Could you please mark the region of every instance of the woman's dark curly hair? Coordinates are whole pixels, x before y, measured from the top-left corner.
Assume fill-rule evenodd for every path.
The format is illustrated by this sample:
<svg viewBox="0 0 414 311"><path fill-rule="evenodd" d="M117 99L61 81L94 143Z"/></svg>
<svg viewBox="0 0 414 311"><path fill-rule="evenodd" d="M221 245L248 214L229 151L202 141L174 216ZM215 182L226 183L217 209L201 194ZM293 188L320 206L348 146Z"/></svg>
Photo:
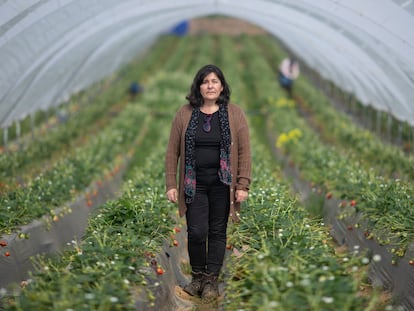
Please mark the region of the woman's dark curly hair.
<svg viewBox="0 0 414 311"><path fill-rule="evenodd" d="M231 91L229 86L226 81L223 73L220 68L211 64L209 64L204 66L199 70L195 76L192 84L190 89L190 93L185 97L193 107L199 107L203 105L203 98L200 92L200 87L205 77L211 73L215 73L221 82L222 86L223 86L223 90L217 100L217 105L226 105L229 103Z"/></svg>

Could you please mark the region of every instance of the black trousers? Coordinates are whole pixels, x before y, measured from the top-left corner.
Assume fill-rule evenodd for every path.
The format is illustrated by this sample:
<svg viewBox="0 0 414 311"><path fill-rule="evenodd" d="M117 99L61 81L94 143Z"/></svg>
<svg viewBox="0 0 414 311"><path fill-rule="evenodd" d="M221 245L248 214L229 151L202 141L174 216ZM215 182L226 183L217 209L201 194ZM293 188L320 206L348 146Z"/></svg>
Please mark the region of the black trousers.
<svg viewBox="0 0 414 311"><path fill-rule="evenodd" d="M193 202L187 206L186 216L188 237L188 251L190 260L190 264L194 272L205 272L211 274L219 274L221 268L223 263L226 247L227 225L229 213L229 186L223 184L219 179L217 173L213 174L205 174L201 175L197 172L196 189L196 193Z"/></svg>

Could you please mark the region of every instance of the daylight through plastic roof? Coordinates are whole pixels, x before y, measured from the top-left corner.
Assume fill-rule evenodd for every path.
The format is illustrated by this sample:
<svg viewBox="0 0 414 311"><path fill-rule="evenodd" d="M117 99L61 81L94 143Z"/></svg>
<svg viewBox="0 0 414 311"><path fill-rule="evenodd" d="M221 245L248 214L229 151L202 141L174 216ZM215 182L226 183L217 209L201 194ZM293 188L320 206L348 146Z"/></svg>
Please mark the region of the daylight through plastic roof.
<svg viewBox="0 0 414 311"><path fill-rule="evenodd" d="M140 0L111 0L93 1L71 0L7 0L0 3L0 127L4 128L38 110L44 110L60 104L73 94L104 78L135 58L160 36L181 21L203 16L218 14L242 19L260 26L280 40L311 68L344 90L356 96L363 104L372 106L379 110L388 112L401 121L414 125L414 22L414 4L412 0L341 0L284 1L214 0L209 1L187 0Z"/></svg>

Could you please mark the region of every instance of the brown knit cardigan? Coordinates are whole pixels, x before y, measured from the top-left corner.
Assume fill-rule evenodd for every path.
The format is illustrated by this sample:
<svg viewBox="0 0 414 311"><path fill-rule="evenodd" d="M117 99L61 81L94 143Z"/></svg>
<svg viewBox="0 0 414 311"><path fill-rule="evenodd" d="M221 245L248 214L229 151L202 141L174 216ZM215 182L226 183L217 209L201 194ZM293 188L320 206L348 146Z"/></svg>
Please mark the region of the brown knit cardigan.
<svg viewBox="0 0 414 311"><path fill-rule="evenodd" d="M231 103L228 106L229 123L231 134L230 162L232 175L232 183L230 187L230 215L233 221L239 221L240 203L235 201L235 190L249 190L251 179L251 156L249 130L246 118L244 113L240 107ZM189 123L193 107L189 104L185 104L178 110L172 123L169 141L167 148L165 159L165 167L166 191L174 188L178 189L179 196L178 201L179 213L180 217L184 216L187 208L185 201L184 188L185 138L185 133ZM177 167L179 164L179 188L177 185Z"/></svg>

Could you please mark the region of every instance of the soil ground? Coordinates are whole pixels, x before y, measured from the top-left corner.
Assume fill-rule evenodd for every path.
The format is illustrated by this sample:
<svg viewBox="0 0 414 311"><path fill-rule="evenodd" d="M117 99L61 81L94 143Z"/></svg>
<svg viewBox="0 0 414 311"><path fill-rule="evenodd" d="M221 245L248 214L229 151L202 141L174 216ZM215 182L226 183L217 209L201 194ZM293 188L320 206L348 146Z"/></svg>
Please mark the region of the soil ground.
<svg viewBox="0 0 414 311"><path fill-rule="evenodd" d="M227 17L207 17L203 18L194 19L189 21L189 34L192 35L205 34L203 33L214 34L221 34L234 35L247 34L251 35L260 34L264 34L267 32L265 30L257 26L240 19Z"/></svg>
<svg viewBox="0 0 414 311"><path fill-rule="evenodd" d="M185 300L191 301L194 305L191 310L200 311L217 311L221 310L220 303L222 301L223 297L223 292L217 300L209 303L204 303L201 298L191 296L185 292L183 290L180 286L175 286L175 295ZM179 309L175 311L190 311L185 309L181 310L180 310Z"/></svg>

